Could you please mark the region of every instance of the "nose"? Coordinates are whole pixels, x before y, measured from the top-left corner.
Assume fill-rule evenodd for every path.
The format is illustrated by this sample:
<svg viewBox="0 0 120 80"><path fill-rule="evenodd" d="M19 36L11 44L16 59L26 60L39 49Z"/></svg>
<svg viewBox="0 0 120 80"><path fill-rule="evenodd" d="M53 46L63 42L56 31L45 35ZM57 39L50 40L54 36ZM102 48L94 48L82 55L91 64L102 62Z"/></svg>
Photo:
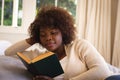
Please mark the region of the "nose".
<svg viewBox="0 0 120 80"><path fill-rule="evenodd" d="M46 34L46 39L47 41L52 40L52 37L49 33L47 36Z"/></svg>

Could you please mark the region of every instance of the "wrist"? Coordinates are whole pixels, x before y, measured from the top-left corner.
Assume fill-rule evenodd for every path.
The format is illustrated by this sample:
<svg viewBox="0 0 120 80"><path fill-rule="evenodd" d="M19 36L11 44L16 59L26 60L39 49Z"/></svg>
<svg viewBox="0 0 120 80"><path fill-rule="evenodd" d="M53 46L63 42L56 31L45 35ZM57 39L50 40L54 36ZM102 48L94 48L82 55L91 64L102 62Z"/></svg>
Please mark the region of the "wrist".
<svg viewBox="0 0 120 80"><path fill-rule="evenodd" d="M32 38L27 38L26 41L28 44L32 45L36 43L34 39Z"/></svg>

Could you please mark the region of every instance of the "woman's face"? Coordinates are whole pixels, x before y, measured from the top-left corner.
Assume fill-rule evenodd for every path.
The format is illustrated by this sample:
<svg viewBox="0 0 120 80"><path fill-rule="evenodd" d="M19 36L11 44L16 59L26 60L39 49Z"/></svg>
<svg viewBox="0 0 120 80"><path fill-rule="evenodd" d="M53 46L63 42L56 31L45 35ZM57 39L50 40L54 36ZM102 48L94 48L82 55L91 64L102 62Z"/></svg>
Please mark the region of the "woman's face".
<svg viewBox="0 0 120 80"><path fill-rule="evenodd" d="M47 49L47 50L51 51L55 51L61 47L62 45L62 35L59 29L47 28L42 28L44 29L40 29L40 39L41 45Z"/></svg>

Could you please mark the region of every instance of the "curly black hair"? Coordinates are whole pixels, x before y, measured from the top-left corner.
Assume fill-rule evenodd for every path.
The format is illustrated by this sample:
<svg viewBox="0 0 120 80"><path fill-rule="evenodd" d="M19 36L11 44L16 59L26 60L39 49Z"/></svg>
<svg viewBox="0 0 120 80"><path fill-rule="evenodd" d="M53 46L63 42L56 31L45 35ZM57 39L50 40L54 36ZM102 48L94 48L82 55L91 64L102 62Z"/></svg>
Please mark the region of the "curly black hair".
<svg viewBox="0 0 120 80"><path fill-rule="evenodd" d="M62 8L53 6L47 6L49 7L43 6L45 7L40 8L40 10L39 10L37 15L35 19L31 24L29 28L29 33L31 38L32 37L34 38L36 42L40 43L40 38L39 33L40 35L40 29L43 28L47 27L52 28L59 29L61 31L62 35L63 42L65 45L71 43L71 40L72 42L75 38L75 32L76 30L74 24L74 20L72 15L70 15L68 11Z"/></svg>

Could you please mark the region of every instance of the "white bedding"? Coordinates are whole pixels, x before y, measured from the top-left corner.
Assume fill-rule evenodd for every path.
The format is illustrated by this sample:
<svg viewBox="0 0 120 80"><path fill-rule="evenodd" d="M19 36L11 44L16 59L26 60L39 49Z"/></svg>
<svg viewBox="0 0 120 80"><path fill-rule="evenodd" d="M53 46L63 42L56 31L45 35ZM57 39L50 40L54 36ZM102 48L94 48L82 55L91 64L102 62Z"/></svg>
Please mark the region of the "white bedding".
<svg viewBox="0 0 120 80"><path fill-rule="evenodd" d="M18 59L12 57L4 56L0 56L0 80L32 80L32 76L31 75L26 69L22 62Z"/></svg>
<svg viewBox="0 0 120 80"><path fill-rule="evenodd" d="M0 40L0 55L4 55L4 53L5 49L12 45L13 44L6 40Z"/></svg>

